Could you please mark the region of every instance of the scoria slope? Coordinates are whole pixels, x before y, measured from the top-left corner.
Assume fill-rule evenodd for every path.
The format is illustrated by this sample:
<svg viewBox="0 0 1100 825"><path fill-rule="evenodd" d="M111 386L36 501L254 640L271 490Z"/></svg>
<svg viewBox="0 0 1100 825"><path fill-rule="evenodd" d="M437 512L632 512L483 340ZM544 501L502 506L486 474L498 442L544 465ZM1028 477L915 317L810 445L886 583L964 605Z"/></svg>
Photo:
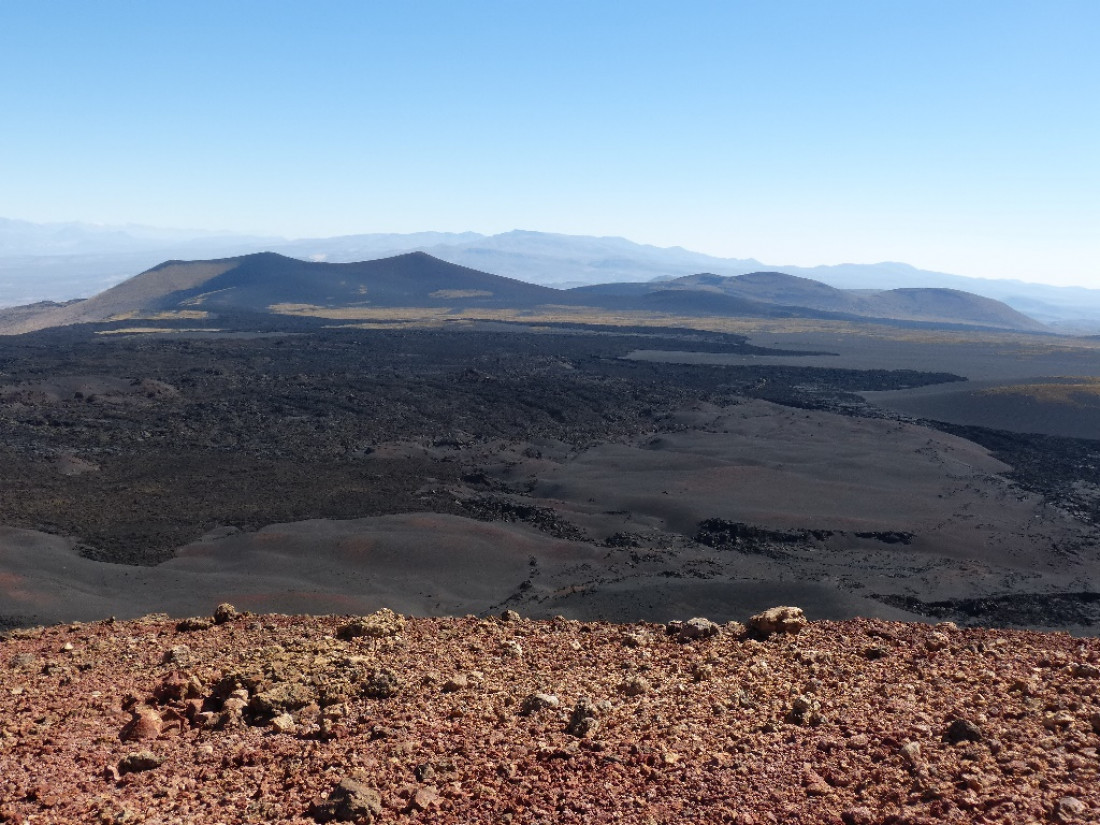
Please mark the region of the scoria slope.
<svg viewBox="0 0 1100 825"><path fill-rule="evenodd" d="M508 611L499 618L410 619L385 611L362 617L242 615L224 604L213 615L177 622L161 616L15 631L0 642L0 821L23 823L153 823L199 825L358 823L830 823L843 824L1096 822L1100 811L1100 640L1044 634L857 620L807 623L797 608L782 608L724 627L699 619L665 625L530 621Z"/></svg>

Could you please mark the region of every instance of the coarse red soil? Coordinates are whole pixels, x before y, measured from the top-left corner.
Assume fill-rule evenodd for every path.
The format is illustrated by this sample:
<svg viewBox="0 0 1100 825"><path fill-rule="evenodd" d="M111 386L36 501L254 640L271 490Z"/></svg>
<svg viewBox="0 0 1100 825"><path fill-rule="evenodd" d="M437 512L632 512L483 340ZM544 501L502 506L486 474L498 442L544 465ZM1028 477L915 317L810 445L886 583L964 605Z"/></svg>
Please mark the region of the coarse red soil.
<svg viewBox="0 0 1100 825"><path fill-rule="evenodd" d="M689 623L674 634L664 625L494 618L406 619L386 611L360 618L248 615L220 609L216 617L179 623L162 616L11 631L0 643L0 823L312 823L318 821L472 823L506 822L966 823L1095 822L1100 815L1100 640L1053 634L860 620L810 623L798 633L752 634L742 626Z"/></svg>

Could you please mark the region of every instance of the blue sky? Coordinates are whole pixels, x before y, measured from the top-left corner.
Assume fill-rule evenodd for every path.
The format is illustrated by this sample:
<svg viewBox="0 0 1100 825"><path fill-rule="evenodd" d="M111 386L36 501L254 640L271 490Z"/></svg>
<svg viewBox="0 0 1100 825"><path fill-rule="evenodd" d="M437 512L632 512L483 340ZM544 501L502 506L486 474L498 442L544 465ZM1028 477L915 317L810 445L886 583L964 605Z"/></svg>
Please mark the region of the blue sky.
<svg viewBox="0 0 1100 825"><path fill-rule="evenodd" d="M0 217L222 229L300 237L374 232L531 230L626 237L636 241L783 264L896 261L964 275L1100 286L1100 1L802 2L456 2L157 2L0 0Z"/></svg>

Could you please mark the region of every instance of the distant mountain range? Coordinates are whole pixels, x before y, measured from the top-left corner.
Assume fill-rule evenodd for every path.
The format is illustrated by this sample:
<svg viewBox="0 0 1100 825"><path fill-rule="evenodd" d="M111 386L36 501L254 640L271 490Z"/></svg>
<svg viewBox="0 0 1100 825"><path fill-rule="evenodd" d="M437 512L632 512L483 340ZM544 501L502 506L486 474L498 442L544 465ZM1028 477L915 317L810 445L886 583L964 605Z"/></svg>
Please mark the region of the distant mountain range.
<svg viewBox="0 0 1100 825"><path fill-rule="evenodd" d="M885 290L871 293L840 290L812 280L773 271L734 276L695 274L670 281L628 282L564 289L542 286L465 267L419 252L354 263L318 263L268 252L215 260L166 262L85 300L0 311L0 333L18 333L53 327L147 318L200 317L231 326L239 318L273 317L307 308L334 310L420 308L451 310L486 308L526 311L565 306L621 311L651 311L693 316L794 317L1033 331L1044 331L1043 325L994 300L956 290L936 289Z"/></svg>
<svg viewBox="0 0 1100 825"><path fill-rule="evenodd" d="M1100 333L1100 290L971 278L917 269L902 263L859 264L813 267L776 266L751 259L718 258L678 247L660 248L611 237L576 236L518 230L490 236L473 233L370 234L290 241L280 238L140 227L101 227L84 224L40 224L0 219L0 307L45 300L62 301L95 294L165 260L212 259L269 251L308 261L338 263L390 257L409 251L423 251L451 263L543 286L568 287L620 282L641 283L659 279L669 281L703 272L728 277L764 271L779 271L843 290L892 290L918 287L958 290L996 299L1058 331Z"/></svg>

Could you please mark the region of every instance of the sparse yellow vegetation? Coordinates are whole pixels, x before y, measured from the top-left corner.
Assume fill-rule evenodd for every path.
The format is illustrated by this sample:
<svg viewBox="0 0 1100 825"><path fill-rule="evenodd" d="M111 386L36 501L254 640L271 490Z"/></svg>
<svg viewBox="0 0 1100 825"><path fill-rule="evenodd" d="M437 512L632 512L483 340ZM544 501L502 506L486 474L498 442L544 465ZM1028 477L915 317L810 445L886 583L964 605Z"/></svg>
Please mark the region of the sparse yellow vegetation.
<svg viewBox="0 0 1100 825"><path fill-rule="evenodd" d="M471 298L472 297L490 297L494 294L490 291L474 289L442 289L430 292L429 297L440 299Z"/></svg>
<svg viewBox="0 0 1100 825"><path fill-rule="evenodd" d="M215 328L186 328L164 327L148 327L129 327L107 330L97 330L94 334L101 335L148 334L196 333L213 333L222 332L222 330Z"/></svg>
<svg viewBox="0 0 1100 825"><path fill-rule="evenodd" d="M194 310L180 310L176 311L168 311L142 316L134 316L144 320L156 321L159 320L202 320L210 317L210 313L206 311Z"/></svg>
<svg viewBox="0 0 1100 825"><path fill-rule="evenodd" d="M1065 377L1040 383L1033 383L996 387L982 391L982 395L994 396L1015 395L1046 403L1066 404L1074 406L1092 406L1100 401L1100 378Z"/></svg>

